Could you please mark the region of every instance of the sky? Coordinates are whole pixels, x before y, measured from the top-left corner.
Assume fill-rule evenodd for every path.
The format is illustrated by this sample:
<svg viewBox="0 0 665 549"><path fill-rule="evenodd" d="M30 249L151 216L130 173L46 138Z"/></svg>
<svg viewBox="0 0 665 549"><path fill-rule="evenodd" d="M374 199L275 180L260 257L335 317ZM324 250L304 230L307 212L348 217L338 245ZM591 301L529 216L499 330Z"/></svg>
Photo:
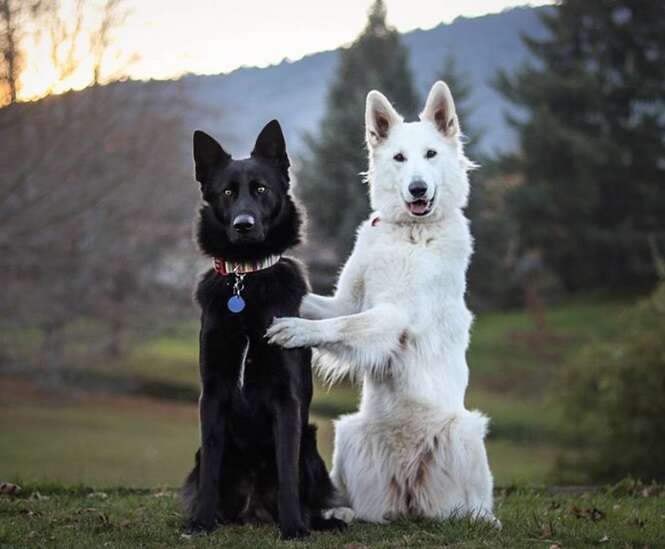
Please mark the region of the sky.
<svg viewBox="0 0 665 549"><path fill-rule="evenodd" d="M128 15L113 35L113 46L106 60L107 73L141 79L158 78L176 78L184 73L213 74L230 71L241 66L266 66L286 59L296 60L310 53L333 49L351 42L363 29L372 0L194 0L190 2L179 0L123 0ZM541 5L553 2L545 0L386 0L389 23L404 33L419 28L428 29L462 16L470 17L497 12L518 5ZM60 80L51 65L50 46L44 38L47 33L41 32L28 42L27 70L23 74L21 95L24 99L86 86L90 80L90 60L84 56L90 39L82 35L80 41L80 68L64 80ZM94 28L99 18L99 0L84 0L86 12L85 27ZM63 0L64 20L72 18L74 0Z"/></svg>

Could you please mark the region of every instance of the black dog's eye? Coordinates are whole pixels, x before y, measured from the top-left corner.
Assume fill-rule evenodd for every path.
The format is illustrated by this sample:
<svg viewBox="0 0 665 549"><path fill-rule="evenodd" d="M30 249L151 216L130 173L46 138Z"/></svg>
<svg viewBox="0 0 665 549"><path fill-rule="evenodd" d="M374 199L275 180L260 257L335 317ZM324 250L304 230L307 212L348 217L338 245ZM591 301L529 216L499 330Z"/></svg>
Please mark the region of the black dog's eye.
<svg viewBox="0 0 665 549"><path fill-rule="evenodd" d="M230 189L226 189L223 194L227 197L231 197L233 195L233 191Z"/></svg>
<svg viewBox="0 0 665 549"><path fill-rule="evenodd" d="M436 156L437 155L437 151L432 149L428 149L426 153L426 158L430 159Z"/></svg>
<svg viewBox="0 0 665 549"><path fill-rule="evenodd" d="M395 161L399 162L403 162L407 159L406 158L402 153L398 153L393 157Z"/></svg>
<svg viewBox="0 0 665 549"><path fill-rule="evenodd" d="M265 186L261 185L260 185L256 188L256 192L260 194L265 192L267 190Z"/></svg>

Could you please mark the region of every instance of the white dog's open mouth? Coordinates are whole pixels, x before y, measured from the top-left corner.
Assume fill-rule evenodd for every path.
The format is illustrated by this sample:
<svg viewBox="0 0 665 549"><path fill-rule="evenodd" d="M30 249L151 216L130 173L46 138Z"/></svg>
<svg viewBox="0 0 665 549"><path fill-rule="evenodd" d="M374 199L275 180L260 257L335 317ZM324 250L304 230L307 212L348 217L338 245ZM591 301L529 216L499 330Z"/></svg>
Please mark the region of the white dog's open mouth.
<svg viewBox="0 0 665 549"><path fill-rule="evenodd" d="M412 215L419 216L423 216L428 214L431 212L433 204L433 199L429 200L420 199L412 202L407 202L406 205L409 211Z"/></svg>

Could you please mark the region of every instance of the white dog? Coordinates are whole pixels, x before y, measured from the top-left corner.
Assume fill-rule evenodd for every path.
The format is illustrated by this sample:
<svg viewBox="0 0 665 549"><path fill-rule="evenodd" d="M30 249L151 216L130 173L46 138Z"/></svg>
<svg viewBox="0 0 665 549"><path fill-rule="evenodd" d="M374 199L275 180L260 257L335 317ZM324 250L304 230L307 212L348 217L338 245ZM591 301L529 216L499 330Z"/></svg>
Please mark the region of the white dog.
<svg viewBox="0 0 665 549"><path fill-rule="evenodd" d="M419 122L406 123L379 91L369 92L366 105L366 135L369 152L370 201L375 212L359 229L355 248L341 273L334 297L309 294L300 308L303 318L277 318L268 331L271 341L287 347L314 346L322 353L319 367L331 381L347 375L364 379L360 411L337 420L332 479L360 519L377 523L401 516L444 518L467 515L498 523L493 515L492 480L484 444L488 419L479 412L465 410L464 401L469 373L465 357L472 317L464 302L465 276L473 242L463 212L469 192L467 172L474 165L464 156L459 125L452 96L446 84L438 81L431 89Z"/></svg>

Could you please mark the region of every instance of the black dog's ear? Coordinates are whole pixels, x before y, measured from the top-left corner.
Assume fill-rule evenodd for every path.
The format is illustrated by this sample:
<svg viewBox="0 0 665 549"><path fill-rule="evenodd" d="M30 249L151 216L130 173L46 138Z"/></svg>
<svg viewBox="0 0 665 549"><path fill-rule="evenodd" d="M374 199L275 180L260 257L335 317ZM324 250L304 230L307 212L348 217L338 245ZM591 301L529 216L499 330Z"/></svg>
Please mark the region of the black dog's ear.
<svg viewBox="0 0 665 549"><path fill-rule="evenodd" d="M254 148L251 154L252 157L260 157L271 161L288 175L288 169L290 164L286 150L286 146L284 136L280 125L277 120L272 120L264 127L257 138Z"/></svg>
<svg viewBox="0 0 665 549"><path fill-rule="evenodd" d="M226 153L217 141L203 131L197 130L193 136L193 149L194 155L196 180L203 183L210 177L214 169L225 164L231 159L230 155Z"/></svg>

